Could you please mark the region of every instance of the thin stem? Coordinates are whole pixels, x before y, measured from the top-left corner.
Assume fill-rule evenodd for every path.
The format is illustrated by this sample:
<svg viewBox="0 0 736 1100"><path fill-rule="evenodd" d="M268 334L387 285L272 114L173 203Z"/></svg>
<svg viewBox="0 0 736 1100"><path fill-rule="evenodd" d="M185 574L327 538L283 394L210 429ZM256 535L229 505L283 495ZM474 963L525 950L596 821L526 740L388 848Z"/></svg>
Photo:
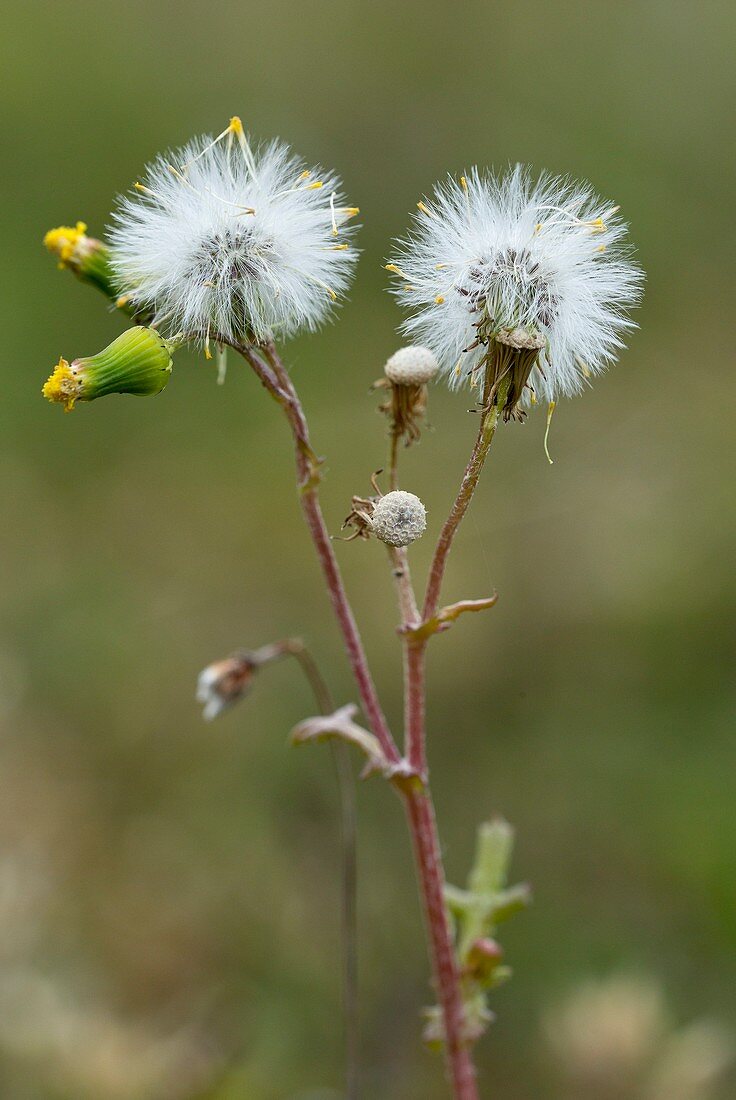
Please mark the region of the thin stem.
<svg viewBox="0 0 736 1100"><path fill-rule="evenodd" d="M446 1058L455 1100L478 1100L475 1072L470 1050L463 1036L464 1011L456 956L444 898L444 874L433 804L429 789L422 791L411 790L404 799L414 847L416 863L430 945L435 987L443 1013Z"/></svg>
<svg viewBox="0 0 736 1100"><path fill-rule="evenodd" d="M354 776L348 746L339 740L330 740L330 747L337 780L341 823L342 901L341 909L344 951L343 956L343 1003L345 1042L345 1100L358 1100L359 1092L358 949L357 922L357 817ZM300 640L294 639L285 643L285 650L298 661L312 689L318 709L324 715L332 714L335 707L330 691L313 656Z"/></svg>
<svg viewBox="0 0 736 1100"><path fill-rule="evenodd" d="M418 625L420 621L419 612L409 566L407 548L388 548L402 623L403 642L402 651L404 686L404 756L414 764L417 757L416 744L419 731L416 718L421 714L423 727L423 693L421 709L418 705L416 673L412 668L412 644L407 628ZM400 433L393 423L390 435L389 458L389 482L392 490L398 487L398 466ZM423 776L426 770L426 762L416 769Z"/></svg>
<svg viewBox="0 0 736 1100"><path fill-rule="evenodd" d="M425 725L426 721L426 663L425 659L426 649L426 642L415 642L408 640L405 646L406 679L405 700L405 720L406 740L405 751L412 768L428 782L429 771L427 762Z"/></svg>
<svg viewBox="0 0 736 1100"><path fill-rule="evenodd" d="M263 349L267 362L252 348L212 334L212 340L232 347L247 360L268 392L284 409L290 423L296 447L297 472L302 508L317 552L367 718L388 759L396 764L401 760L378 699L355 620L347 598L317 496L319 465L310 446L307 426L298 396L273 344ZM407 786L404 794L428 930L434 976L443 1013L447 1058L456 1100L478 1100L471 1055L462 1037L463 1009L456 958L443 897L444 875L431 796L426 785L421 792ZM484 393L484 411L481 429L457 499L440 537L430 573L423 615L425 620L436 611L446 560L454 534L469 504L495 429L496 418ZM406 670L412 687L407 692L408 729L424 754L424 706L423 661L425 645L416 647L416 658ZM397 456L393 453L391 478L395 480Z"/></svg>
<svg viewBox="0 0 736 1100"><path fill-rule="evenodd" d="M343 1000L345 1043L345 1084L346 1100L359 1100L359 1018L357 900L357 820L355 786L349 748L341 741L332 739L330 744L340 797L342 853L342 920L344 945L343 966Z"/></svg>
<svg viewBox="0 0 736 1100"><path fill-rule="evenodd" d="M431 947L435 982L443 1015L447 1058L456 1098L460 1100L477 1100L477 1086L471 1053L463 1037L464 1010L456 954L444 900L444 874L432 798L427 784L423 792L413 790L406 793L406 804L413 841ZM489 371L485 379L480 426L477 438L457 495L440 535L430 568L422 617L425 622L437 613L442 583L451 545L472 499L497 426L499 404L491 404L491 384ZM406 751L410 764L427 782L425 678L427 637L415 640L407 633L405 645L405 711Z"/></svg>
<svg viewBox="0 0 736 1100"><path fill-rule="evenodd" d="M407 548L388 548L402 622L404 683L404 753L414 769L423 779L425 785L422 791L406 790L404 801L413 845L436 992L442 1009L446 1039L446 1060L456 1100L476 1100L477 1094L474 1069L471 1054L463 1038L464 1009L453 937L444 900L444 873L433 803L428 784L425 726L425 646L416 642L407 628L418 625L420 617L410 573ZM398 486L398 433L392 430L389 459L390 488Z"/></svg>
<svg viewBox="0 0 736 1100"><path fill-rule="evenodd" d="M399 485L398 478L398 456L400 437L396 430L392 430L390 440L389 467L389 485L391 490L397 490Z"/></svg>
<svg viewBox="0 0 736 1100"><path fill-rule="evenodd" d="M285 652L294 657L299 664L312 690L319 712L325 716L334 712L335 704L326 682L319 669L317 662L304 644L300 639L289 639L284 645Z"/></svg>
<svg viewBox="0 0 736 1100"><path fill-rule="evenodd" d="M297 394L273 344L263 348L267 363L249 346L239 345L237 349L248 361L264 385L284 409L294 436L301 507L318 556L335 614L341 630L366 717L386 756L392 762L398 762L400 757L387 723L371 675L360 635L344 586L329 534L322 513L318 497L319 463L311 448L307 423Z"/></svg>
<svg viewBox="0 0 736 1100"><path fill-rule="evenodd" d="M380 706L358 630L343 584L318 500L319 465L310 445L307 425L297 393L273 345L262 348L267 364L251 347L238 347L272 395L284 408L295 440L298 485L303 512L318 555L335 613L341 629L366 716L389 761L400 764L401 759ZM432 801L427 787L420 791L409 788L404 794L428 932L433 971L444 1020L446 1057L455 1100L478 1100L472 1059L462 1033L464 1013L453 939L444 902L444 875ZM417 743L424 746L423 688L415 667L411 673L412 684L419 683L419 690L409 692L412 702L407 705Z"/></svg>
<svg viewBox="0 0 736 1100"><path fill-rule="evenodd" d="M458 493L440 534L430 568L423 610L423 620L426 621L436 614L438 608L441 588L448 557L455 535L471 501L482 471L497 426L500 406L504 403L500 399L492 405L490 401L490 377L487 373L484 389L481 414L481 422L476 441L463 477Z"/></svg>
<svg viewBox="0 0 736 1100"><path fill-rule="evenodd" d="M402 621L402 626L407 624L414 625L419 624L419 612L411 577L407 551L405 547L400 548L388 546L389 557L392 567L392 574L396 587L398 603Z"/></svg>
<svg viewBox="0 0 736 1100"><path fill-rule="evenodd" d="M401 619L403 676L404 684L404 756L413 763L416 754L414 748L417 733L416 716L416 700L413 696L415 681L411 667L413 646L407 628L419 626L420 617L409 566L408 556L406 548L388 548ZM420 775L425 775L426 767L416 768Z"/></svg>
<svg viewBox="0 0 736 1100"><path fill-rule="evenodd" d="M462 1037L464 1010L453 938L444 901L444 872L432 799L428 784L428 771L426 757L424 660L426 644L415 643L406 628L419 623L419 615L410 575L406 548L390 551L402 619L403 639L405 755L424 783L424 790L407 789L404 799L413 845L427 931L435 986L442 1010L446 1039L446 1058L456 1100L476 1100L477 1095L472 1057Z"/></svg>

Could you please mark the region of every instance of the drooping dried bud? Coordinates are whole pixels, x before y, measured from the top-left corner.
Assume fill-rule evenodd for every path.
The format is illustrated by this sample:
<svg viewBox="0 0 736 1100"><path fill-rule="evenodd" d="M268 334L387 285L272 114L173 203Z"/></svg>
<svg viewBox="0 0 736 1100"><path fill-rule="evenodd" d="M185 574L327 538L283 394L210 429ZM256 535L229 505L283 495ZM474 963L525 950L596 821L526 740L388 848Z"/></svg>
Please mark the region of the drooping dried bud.
<svg viewBox="0 0 736 1100"><path fill-rule="evenodd" d="M203 704L203 716L206 721L211 721L244 696L250 688L258 665L248 654L239 654L214 662L205 668L199 675L196 694L197 701Z"/></svg>
<svg viewBox="0 0 736 1100"><path fill-rule="evenodd" d="M393 490L375 502L371 518L371 526L374 534L382 541L392 546L399 547L407 546L422 536L426 528L426 510L420 499L414 494L400 490Z"/></svg>
<svg viewBox="0 0 736 1100"><path fill-rule="evenodd" d="M77 401L91 401L111 393L126 393L141 396L158 394L165 387L171 374L173 345L162 338L155 330L137 326L126 331L101 352L93 356L74 360L71 364L62 357L42 389L43 396L52 402L62 404L66 412L71 412Z"/></svg>
<svg viewBox="0 0 736 1100"><path fill-rule="evenodd" d="M253 650L240 650L228 657L211 663L199 675L196 694L196 700L204 705L203 716L206 720L212 720L247 694L258 671L265 666L287 657L296 657L303 666L308 662L313 668L313 662L299 638L287 638Z"/></svg>
<svg viewBox="0 0 736 1100"><path fill-rule="evenodd" d="M389 358L384 369L384 378L375 383L374 388L390 389L390 398L378 408L389 416L391 434L398 439L403 439L407 446L419 439L421 424L425 416L427 403L427 383L433 379L439 370L439 365L434 355L429 349L419 346L408 346L400 349Z"/></svg>

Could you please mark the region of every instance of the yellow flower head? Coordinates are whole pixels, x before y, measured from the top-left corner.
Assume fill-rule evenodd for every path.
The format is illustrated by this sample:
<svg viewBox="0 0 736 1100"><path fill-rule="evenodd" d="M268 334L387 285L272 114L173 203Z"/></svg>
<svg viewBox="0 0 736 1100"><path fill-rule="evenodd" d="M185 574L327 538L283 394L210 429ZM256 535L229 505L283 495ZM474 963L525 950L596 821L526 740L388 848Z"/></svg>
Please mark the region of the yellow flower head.
<svg viewBox="0 0 736 1100"><path fill-rule="evenodd" d="M69 362L61 356L52 373L42 388L42 393L49 401L63 404L65 412L71 412L76 402L80 395L81 384L75 372L70 366Z"/></svg>
<svg viewBox="0 0 736 1100"><path fill-rule="evenodd" d="M165 387L171 374L174 345L164 339L153 329L137 326L127 330L97 355L76 359L71 364L62 357L41 391L50 402L62 404L66 412L72 411L77 401L89 402L111 393L124 393L142 396L158 394Z"/></svg>
<svg viewBox="0 0 736 1100"><path fill-rule="evenodd" d="M79 220L74 227L62 226L49 230L44 237L44 244L48 250L58 256L60 269L69 266L74 266L89 250L91 239L86 236L87 225Z"/></svg>

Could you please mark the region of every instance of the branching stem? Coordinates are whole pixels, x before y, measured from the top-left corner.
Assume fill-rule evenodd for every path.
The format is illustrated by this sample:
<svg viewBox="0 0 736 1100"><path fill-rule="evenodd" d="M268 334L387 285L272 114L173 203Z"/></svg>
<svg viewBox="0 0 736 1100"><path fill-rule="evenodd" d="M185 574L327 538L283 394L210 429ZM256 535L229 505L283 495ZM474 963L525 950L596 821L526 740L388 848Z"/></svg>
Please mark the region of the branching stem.
<svg viewBox="0 0 736 1100"><path fill-rule="evenodd" d="M319 462L311 448L307 424L297 392L272 343L258 350L243 344L236 349L245 357L267 389L284 409L295 441L297 474L300 501L344 640L366 717L386 756L391 762L399 763L401 759L382 710L319 503ZM413 845L428 932L435 983L443 1010L446 1038L446 1054L455 1100L477 1100L475 1073L469 1049L463 1038L463 1006L453 940L444 901L444 875L432 801L428 788L417 790L408 785L402 789ZM415 665L411 645L407 645L407 736L410 730L424 752L424 689L418 675L421 665ZM408 569L402 569L397 581L414 626L418 621Z"/></svg>
<svg viewBox="0 0 736 1100"><path fill-rule="evenodd" d="M262 348L266 363L252 347L241 345L237 349L247 360L264 385L283 408L289 422L295 442L297 475L301 507L321 566L330 597L343 637L365 715L387 758L395 764L401 758L383 712L369 668L364 648L346 592L319 501L319 462L311 448L307 424L296 390L273 345Z"/></svg>

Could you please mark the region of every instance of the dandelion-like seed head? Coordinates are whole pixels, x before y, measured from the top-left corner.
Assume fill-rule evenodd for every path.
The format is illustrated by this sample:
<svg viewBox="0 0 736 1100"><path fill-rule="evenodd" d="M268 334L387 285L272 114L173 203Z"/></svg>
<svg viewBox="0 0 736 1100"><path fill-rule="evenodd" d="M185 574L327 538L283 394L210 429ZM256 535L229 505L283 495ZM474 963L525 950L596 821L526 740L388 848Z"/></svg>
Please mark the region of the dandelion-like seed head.
<svg viewBox="0 0 736 1100"><path fill-rule="evenodd" d="M279 140L252 150L239 118L233 118L226 130L215 139L198 138L179 151L158 157L146 170L144 182L136 185L134 194L120 200L111 234L111 262L120 293L166 331L183 333L208 345L210 340L265 343L276 335L287 336L302 328L315 330L349 286L356 257L349 222L359 211L346 205L336 175L307 167Z"/></svg>
<svg viewBox="0 0 736 1100"><path fill-rule="evenodd" d="M642 272L632 261L624 241L627 229L615 206L601 202L589 185L544 175L535 181L527 170L518 166L500 178L477 172L438 184L431 200L419 203L414 232L399 244L395 260L386 266L398 281L395 294L411 313L402 330L434 351L451 385L488 383L488 398L503 407L505 418L523 416L518 407L580 392L586 379L602 370L616 358L626 334L634 325L626 313L641 298Z"/></svg>

